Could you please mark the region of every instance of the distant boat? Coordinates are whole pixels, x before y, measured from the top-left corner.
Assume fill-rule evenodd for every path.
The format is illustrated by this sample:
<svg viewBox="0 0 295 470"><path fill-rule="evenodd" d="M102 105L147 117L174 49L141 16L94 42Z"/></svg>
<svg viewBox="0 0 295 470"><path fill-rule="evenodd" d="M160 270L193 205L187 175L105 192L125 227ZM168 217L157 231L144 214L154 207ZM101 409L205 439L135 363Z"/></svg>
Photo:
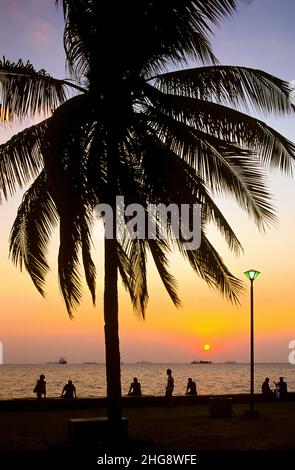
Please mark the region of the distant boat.
<svg viewBox="0 0 295 470"><path fill-rule="evenodd" d="M225 364L236 364L236 361L225 361Z"/></svg>
<svg viewBox="0 0 295 470"><path fill-rule="evenodd" d="M58 361L49 361L45 363L47 364L67 364L67 360L63 357L60 357Z"/></svg>
<svg viewBox="0 0 295 470"><path fill-rule="evenodd" d="M58 361L58 364L67 364L67 360L63 357L60 357Z"/></svg>
<svg viewBox="0 0 295 470"><path fill-rule="evenodd" d="M210 364L213 362L211 361L205 360L195 361L195 360L190 363L192 364Z"/></svg>

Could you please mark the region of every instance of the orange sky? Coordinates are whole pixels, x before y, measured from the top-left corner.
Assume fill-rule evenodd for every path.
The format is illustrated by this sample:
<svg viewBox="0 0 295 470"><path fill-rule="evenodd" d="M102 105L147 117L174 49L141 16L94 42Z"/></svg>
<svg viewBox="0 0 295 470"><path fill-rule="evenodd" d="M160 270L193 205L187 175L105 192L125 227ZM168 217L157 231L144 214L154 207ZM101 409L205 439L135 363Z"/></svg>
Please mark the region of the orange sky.
<svg viewBox="0 0 295 470"><path fill-rule="evenodd" d="M175 308L165 292L153 267L149 267L149 287L150 299L145 322L138 320L134 315L127 296L120 287L120 329L122 360L128 362L147 360L162 362L187 362L193 359L209 359L215 362L230 360L249 361L249 282L245 279L246 292L239 307L233 306L205 285L176 254L171 261L171 269L179 283L179 293L183 306L179 309ZM95 237L96 252L94 256L98 267L97 294L98 300L96 308L92 307L89 294L85 288L85 298L73 321L69 320L58 289L56 266L57 233L51 247L50 256L52 271L48 277L47 300L42 299L33 286L27 274L19 272L8 259L8 236L21 194L1 207L0 238L0 339L4 346L4 362L42 362L56 359L61 355L66 356L69 362L104 361L103 318L102 308L103 256L101 242ZM248 217L229 201L221 201L221 206L243 245L245 252L238 258L231 254L215 230L209 229L210 237L228 265L237 276L244 278L243 271L254 267L262 273L255 283L255 322L256 360L262 362L288 362L288 342L295 338L295 286L295 252L293 240L295 224L295 191L294 180L277 174L271 174L271 190L274 195L279 217L279 225L267 231L265 235L260 234ZM294 118L279 123L280 130L295 141ZM230 36L228 21L219 33L220 47L224 44L224 56ZM243 57L245 65L257 66L251 52ZM281 78L295 79L295 67L289 64L289 75ZM0 128L0 143L7 139L9 134ZM272 72L280 75L281 65L274 62ZM241 51L241 44L238 37L232 47ZM210 351L205 352L202 346L207 343L211 345ZM43 41L38 54L42 54L47 43ZM222 60L222 48L216 52ZM242 19L231 18L234 24ZM285 33L282 28L280 32L283 39ZM52 49L56 44L51 44L49 36L49 45Z"/></svg>
<svg viewBox="0 0 295 470"><path fill-rule="evenodd" d="M154 268L150 262L149 277L150 300L145 321L140 321L135 317L125 291L120 288L120 325L122 360L129 362L140 360L181 362L208 357L215 362L227 360L248 361L249 325L249 291L242 297L240 307L233 306L199 280L188 265L178 256L174 255L171 260L171 268L179 282L179 292L183 305L179 310L174 307L163 288ZM53 269L48 278L47 300L42 299L33 286L27 274L19 272L7 259L8 247L7 240L17 202L13 200L2 209L0 265L1 281L0 287L1 305L1 339L4 344L5 360L9 362L36 362L54 359L63 354L72 362L92 360L103 361L103 324L102 320L103 258L102 243L96 233L94 241L97 248L95 255L98 269L97 306L93 309L86 287L84 301L72 322L68 318L58 289L56 267L57 233L50 249L50 262ZM290 236L294 231L295 216L284 205L290 194L295 193L292 181L282 177L276 177L274 187L279 186L277 206L280 210L280 227L270 229L265 235L261 234L245 215L228 202L223 204L245 248L245 254L237 258L229 253L220 237L212 229L211 237L236 275L243 277L243 271L253 267L261 271L261 275L255 282L256 361L286 361L288 356L288 343L293 338L295 330L294 304L295 296L293 284L295 275L294 260L295 249ZM212 345L209 353L202 350L205 343ZM245 277L245 287L249 287Z"/></svg>

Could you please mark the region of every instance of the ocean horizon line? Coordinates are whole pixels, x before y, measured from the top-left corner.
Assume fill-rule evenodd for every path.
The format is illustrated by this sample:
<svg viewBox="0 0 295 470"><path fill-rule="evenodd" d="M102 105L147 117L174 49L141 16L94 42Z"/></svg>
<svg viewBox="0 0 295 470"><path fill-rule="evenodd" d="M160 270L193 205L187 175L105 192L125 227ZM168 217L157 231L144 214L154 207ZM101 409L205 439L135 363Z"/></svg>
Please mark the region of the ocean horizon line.
<svg viewBox="0 0 295 470"><path fill-rule="evenodd" d="M190 361L186 362L162 362L144 361L128 362L122 361L120 365L182 365L218 365L230 365L245 364L250 365L250 362L230 361L219 362L211 361L213 362L200 360L195 362ZM57 362L27 362L23 363L15 362L4 362L0 364L0 366L6 365L17 366L37 365L48 366L56 365L60 366L71 365L106 365L105 362L94 361L82 362L69 362L68 360L66 364L60 364ZM255 362L256 365L261 364L272 364L295 365L288 362L289 361L284 362L268 361L266 362Z"/></svg>

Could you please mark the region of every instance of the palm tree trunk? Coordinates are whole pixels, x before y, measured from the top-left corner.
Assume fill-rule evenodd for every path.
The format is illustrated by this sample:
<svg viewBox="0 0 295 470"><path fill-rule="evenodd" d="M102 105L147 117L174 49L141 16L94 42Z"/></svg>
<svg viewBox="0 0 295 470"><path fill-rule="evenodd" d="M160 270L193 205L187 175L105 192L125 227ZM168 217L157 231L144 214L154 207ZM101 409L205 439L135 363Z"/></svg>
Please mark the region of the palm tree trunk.
<svg viewBox="0 0 295 470"><path fill-rule="evenodd" d="M113 232L111 240L105 236L105 260L104 307L104 321L106 365L107 395L107 414L109 421L116 423L120 422L122 417L121 398L121 382L120 359L119 336L118 313L118 274L117 251L116 199L117 181L117 174L118 140L113 125L111 117L107 127L109 128L107 143L108 154L107 161L107 182L106 201L113 210Z"/></svg>
<svg viewBox="0 0 295 470"><path fill-rule="evenodd" d="M121 420L122 413L121 406L121 385L120 362L119 336L118 331L118 280L116 239L105 239L105 273L104 296L104 318L105 324L104 328L105 334L106 366L107 390L107 411L108 419L113 422L117 422Z"/></svg>

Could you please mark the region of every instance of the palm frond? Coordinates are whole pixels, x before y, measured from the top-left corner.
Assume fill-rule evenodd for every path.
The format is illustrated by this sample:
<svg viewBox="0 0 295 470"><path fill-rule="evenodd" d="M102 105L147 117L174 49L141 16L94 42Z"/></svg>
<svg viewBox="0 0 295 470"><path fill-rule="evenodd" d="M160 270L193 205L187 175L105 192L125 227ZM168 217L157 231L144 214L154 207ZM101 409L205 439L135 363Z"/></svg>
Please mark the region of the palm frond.
<svg viewBox="0 0 295 470"><path fill-rule="evenodd" d="M178 156L194 167L198 176L204 181L213 193L222 194L229 192L235 198L239 205L249 213L259 227L263 229L265 225L275 222L276 218L271 203L271 198L265 186L265 173L252 154L240 148L227 143L222 140L199 131L173 119L153 111L146 117L150 123L150 132L163 146L168 145L174 152L178 151Z"/></svg>
<svg viewBox="0 0 295 470"><path fill-rule="evenodd" d="M80 37L79 32L75 27L70 20L68 20L65 27L64 34L64 43L67 59L67 67L71 75L77 79L80 82L82 78L86 76L89 70L89 65L90 59L89 54L89 50ZM78 18L80 16L79 11L77 14ZM86 29L89 31L88 29L85 24Z"/></svg>
<svg viewBox="0 0 295 470"><path fill-rule="evenodd" d="M48 245L52 232L58 221L58 214L54 203L51 197L47 183L45 172L43 171L31 186L24 196L10 234L9 249L11 258L14 264L19 266L22 271L23 265L28 272L37 290L44 296L44 289L45 277L49 269L47 258Z"/></svg>
<svg viewBox="0 0 295 470"><path fill-rule="evenodd" d="M167 115L177 121L182 122L197 130L205 133L209 135L223 140L225 144L230 143L238 145L245 149L249 149L253 153L257 155L263 165L271 165L279 168L287 173L292 173L295 157L295 145L276 131L267 125L262 121L243 113L225 106L216 103L188 97L168 95L156 91L154 87L149 87L149 99L153 101L154 107L150 112L152 113L156 108L158 113L161 109L163 114Z"/></svg>
<svg viewBox="0 0 295 470"><path fill-rule="evenodd" d="M139 22L138 33L143 39L140 43L145 44L145 37L149 37L148 46L149 50L154 52L150 56L150 61L145 61L149 66L149 72L156 69L150 65L162 66L167 60L176 62L183 61L189 56L195 59L200 60L204 63L209 62L213 63L217 61L208 42L208 33L211 33L210 23L218 24L222 17L232 14L235 10L237 1L233 0L219 2L215 0L209 0L205 5L200 1L184 0L180 2L176 0L169 0L162 2L139 2L142 4L143 20ZM144 52L143 57L147 56Z"/></svg>
<svg viewBox="0 0 295 470"><path fill-rule="evenodd" d="M117 241L117 259L118 267L122 282L124 287L129 294L135 314L144 319L145 317L145 312L148 300L148 295L146 274L146 252L145 241L140 239L128 237L126 233L121 232L118 240Z"/></svg>
<svg viewBox="0 0 295 470"><path fill-rule="evenodd" d="M92 218L89 208L86 207L80 225L81 234L82 256L83 263L86 280L89 289L91 293L93 303L95 306L96 295L95 291L96 287L96 268L91 255L91 246L92 242L91 238Z"/></svg>
<svg viewBox="0 0 295 470"><path fill-rule="evenodd" d="M82 294L82 289L81 278L79 268L79 252L81 244L81 238L80 227L76 218L68 214L63 214L60 217L60 239L58 259L58 267L59 283L69 316L72 318L73 312L81 302Z"/></svg>
<svg viewBox="0 0 295 470"><path fill-rule="evenodd" d="M194 168L179 157L173 152L166 151L167 165L171 166L171 171L176 174L179 181L180 186L191 192L191 197L187 201L201 204L202 214L206 223L213 222L217 227L224 237L228 245L229 249L233 251L237 256L243 250L241 244L233 230L216 204L210 195L202 179L197 174ZM177 194L172 198L177 202Z"/></svg>
<svg viewBox="0 0 295 470"><path fill-rule="evenodd" d="M128 241L125 237L121 242L117 240L117 255L118 267L122 282L127 292L129 293L130 299L135 310L137 307L137 303L136 294L134 291L134 275L132 269L131 263L128 254Z"/></svg>
<svg viewBox="0 0 295 470"><path fill-rule="evenodd" d="M175 306L177 307L181 306L181 302L177 294L177 284L175 278L168 272L167 267L168 261L165 252L169 251L167 243L163 240L152 239L148 239L147 242L158 272L167 292Z"/></svg>
<svg viewBox="0 0 295 470"><path fill-rule="evenodd" d="M69 316L72 318L73 312L81 302L83 292L80 271L80 253L82 249L82 260L87 284L91 293L93 304L95 304L95 289L96 269L91 256L91 237L90 232L92 223L89 215L91 207L87 208L85 204L65 196L62 203L57 204L58 211L60 218L60 241L58 259L58 265L59 283ZM82 200L84 195L81 195Z"/></svg>
<svg viewBox="0 0 295 470"><path fill-rule="evenodd" d="M133 238L135 239L130 240L131 247L130 252L130 263L134 278L134 296L136 300L136 307L135 311L140 313L143 319L145 318L145 312L149 296L148 295L147 283L146 274L146 249L144 240Z"/></svg>
<svg viewBox="0 0 295 470"><path fill-rule="evenodd" d="M91 60L94 61L100 44L99 44L97 35L98 19L95 15L98 5L95 5L95 2L78 0L73 1L69 0L61 1L57 0L56 5L62 3L65 21L64 38L64 47L66 55L66 63L68 70L73 77L79 82L86 77L89 71Z"/></svg>
<svg viewBox="0 0 295 470"><path fill-rule="evenodd" d="M180 208L182 204L201 204L203 213L207 222L213 222L223 235L230 249L237 255L242 251L242 247L235 233L210 195L203 181L197 174L191 163L187 163L186 151L183 151L182 144L187 146L196 145L195 141L191 142L185 135L182 140L174 135L172 139L166 134L164 143L157 138L154 133L150 134L146 132L143 122L138 135L133 131L132 142L127 143L130 152L140 164L137 170L136 162L132 162L133 177L130 168L131 164L126 164L120 173L120 180L123 194L128 195L131 189L130 201L145 199L154 204L161 202L167 206L171 203L177 204ZM132 189L135 184L137 189Z"/></svg>
<svg viewBox="0 0 295 470"><path fill-rule="evenodd" d="M224 237L230 250L231 250L237 255L243 252L243 248L235 233L223 214L214 201L210 196L208 192L203 184L199 184L199 196L203 202L202 203L202 214L207 224L208 223L213 222Z"/></svg>
<svg viewBox="0 0 295 470"><path fill-rule="evenodd" d="M80 257L80 251L82 247L82 259L87 283L91 293L93 302L95 301L95 267L91 257L91 233L92 219L91 214L96 202L96 198L93 187L89 184L87 176L87 164L89 144L89 130L92 126L91 120L87 120L89 109L87 105L87 97L79 95L72 98L58 108L54 113L50 121L42 147L46 172L52 193L60 218L60 246L58 260L59 282L68 312L70 317L82 298L82 286L79 269Z"/></svg>
<svg viewBox="0 0 295 470"><path fill-rule="evenodd" d="M40 123L30 127L20 132L14 136L7 142L0 146L0 204L2 198L7 199L9 195L11 196L15 194L17 188L21 188L30 182L30 180L38 175L43 166L43 159L41 149L41 144L45 134L48 124L48 120L45 120Z"/></svg>
<svg viewBox="0 0 295 470"><path fill-rule="evenodd" d="M229 245L237 254L240 250L241 246L237 238L224 217L208 194L201 179L197 176L195 171L192 167L179 157L153 135L143 135L143 129L140 135L140 143L136 143L136 137L133 133L132 148L133 153L138 152L138 158L141 163L141 172L144 176L134 181L130 175L126 176L130 186L123 185L124 194L128 193L128 189L132 188L136 195L134 185L139 184L136 200L140 200L146 189L150 202L163 202L167 205L172 201L179 204L183 202L200 202L204 205L202 209L203 217L203 224L211 221L215 222L224 235ZM170 296L176 305L180 302L177 296L175 280L166 269L167 263L165 252L169 251L168 243L174 245L175 241L170 240L169 226L162 231L166 233L167 241L163 239L150 239L146 241L149 247L161 278ZM229 295L235 291L232 279L223 273L224 277L222 289ZM204 261L200 268L200 270L204 269ZM123 174L120 170L120 180ZM206 277L212 281L212 276ZM192 259L192 255L186 255Z"/></svg>
<svg viewBox="0 0 295 470"><path fill-rule="evenodd" d="M57 5L62 4L66 23L64 38L64 43L70 71L78 78L84 74L92 76L92 82L98 78L97 82L100 86L104 86L98 77L99 70L103 67L105 76L114 68L112 64L114 53L116 54L116 67L120 74L125 77L130 73L133 77L135 69L139 74L147 75L157 71L168 63L186 61L189 56L204 63L217 63L207 36L211 33L210 24L218 24L222 17L230 15L235 11L237 2L233 0L224 0L220 2L210 0L205 8L202 2L189 0L173 0L158 2L151 2L144 0L139 2L127 1L116 4L116 16L111 4L81 0L57 0ZM121 41L116 41L116 48L113 50L114 36L114 30ZM141 43L141 52L139 58L137 44ZM105 85L109 86L106 80ZM106 44L108 49L106 54Z"/></svg>
<svg viewBox="0 0 295 470"><path fill-rule="evenodd" d="M231 273L225 265L222 259L205 235L204 231L202 229L201 244L199 250L184 250L179 242L179 248L181 252L188 260L194 271L211 287L217 290L234 304L239 304L239 297L244 290L242 282Z"/></svg>
<svg viewBox="0 0 295 470"><path fill-rule="evenodd" d="M178 187L182 188L181 195L185 197L186 203L192 204L197 203L202 205L202 212L206 214L206 222L214 222L223 235L230 249L239 254L242 249L242 247L236 235L214 201L207 190L203 180L198 175L195 169L185 160L192 160L184 156L186 152L181 152L179 146L175 148L171 140L171 144L167 149L167 145L163 144L159 146L155 141L151 140L146 148L153 147L147 158L142 160L142 164L146 169L146 161L150 167L158 168L159 161L163 160L163 168L169 168L169 175L175 175L179 183L175 185L172 179L172 195L171 199L180 203L182 202L177 195ZM184 142L189 146L191 145L190 139L184 138ZM174 144L176 139L173 135ZM175 190L173 193L173 184Z"/></svg>
<svg viewBox="0 0 295 470"><path fill-rule="evenodd" d="M261 70L243 67L218 65L181 70L162 74L153 78L156 87L165 93L189 97L207 101L212 101L221 104L229 105L239 109L248 110L250 106L259 112L266 113L275 113L280 114L293 113L295 109L294 105L291 100L292 87L289 82L284 81Z"/></svg>
<svg viewBox="0 0 295 470"><path fill-rule="evenodd" d="M238 2L235 0L221 0L223 1L215 0L206 0L206 2L199 0L194 0L192 2L198 12L198 16L202 17L204 22L203 26L205 29L209 29L209 26L207 20L217 25L219 24L224 17L232 15L236 10Z"/></svg>
<svg viewBox="0 0 295 470"><path fill-rule="evenodd" d="M16 63L11 62L4 57L0 62L0 92L1 116L3 121L8 120L13 121L16 119L30 118L42 114L47 116L62 103L66 101L67 97L66 91L67 87L65 83L61 80L55 79L48 74L43 70L36 71L30 62L24 63L20 60Z"/></svg>

